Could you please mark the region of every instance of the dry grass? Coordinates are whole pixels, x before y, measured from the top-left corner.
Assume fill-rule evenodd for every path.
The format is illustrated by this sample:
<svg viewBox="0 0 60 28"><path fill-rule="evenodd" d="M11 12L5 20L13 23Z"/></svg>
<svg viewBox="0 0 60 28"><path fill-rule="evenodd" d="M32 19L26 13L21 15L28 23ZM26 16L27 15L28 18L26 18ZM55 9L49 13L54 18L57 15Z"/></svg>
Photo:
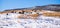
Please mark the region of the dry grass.
<svg viewBox="0 0 60 28"><path fill-rule="evenodd" d="M49 12L46 12L42 14L45 16L49 16L60 17L60 12L51 12L53 13Z"/></svg>
<svg viewBox="0 0 60 28"><path fill-rule="evenodd" d="M38 14L34 14L26 15L22 14L24 15L18 15L18 18L25 18L25 19L29 18L36 19L38 16Z"/></svg>

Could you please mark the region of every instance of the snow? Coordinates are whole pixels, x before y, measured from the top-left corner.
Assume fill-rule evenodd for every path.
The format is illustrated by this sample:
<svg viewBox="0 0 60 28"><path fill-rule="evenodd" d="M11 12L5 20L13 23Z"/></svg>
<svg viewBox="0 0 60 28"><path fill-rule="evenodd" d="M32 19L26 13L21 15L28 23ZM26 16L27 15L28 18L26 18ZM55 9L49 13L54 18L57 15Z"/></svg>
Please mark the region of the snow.
<svg viewBox="0 0 60 28"><path fill-rule="evenodd" d="M0 14L0 28L60 28L60 18L52 17L41 16L37 17L39 18L35 20L33 19L19 19L15 17L20 14L10 13L8 15L4 14Z"/></svg>

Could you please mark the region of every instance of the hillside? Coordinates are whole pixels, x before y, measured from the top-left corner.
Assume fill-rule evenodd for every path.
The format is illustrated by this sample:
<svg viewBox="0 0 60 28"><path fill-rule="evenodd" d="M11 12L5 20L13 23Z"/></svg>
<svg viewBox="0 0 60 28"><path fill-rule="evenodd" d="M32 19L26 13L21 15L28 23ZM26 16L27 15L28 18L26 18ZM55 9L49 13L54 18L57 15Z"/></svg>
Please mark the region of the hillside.
<svg viewBox="0 0 60 28"><path fill-rule="evenodd" d="M11 9L5 10L1 12L0 13L0 28L60 28L60 5L46 5L42 6L38 6L26 8Z"/></svg>
<svg viewBox="0 0 60 28"><path fill-rule="evenodd" d="M26 16L28 14L30 16L34 17L34 16L37 17L39 15L49 16L60 17L60 4L52 4L50 5L38 6L26 8L22 8L12 9L5 10L1 12L0 13L0 14L4 14L13 13L22 14ZM35 16L35 15L36 15L37 16ZM20 16L19 15L19 17L20 17Z"/></svg>
<svg viewBox="0 0 60 28"><path fill-rule="evenodd" d="M60 4L52 4L50 5L38 6L26 8L23 8L11 9L8 10L20 10L28 9L32 10L30 9L38 10L36 9L45 10L56 11L60 11ZM5 11L9 11L7 10L9 9L5 10Z"/></svg>

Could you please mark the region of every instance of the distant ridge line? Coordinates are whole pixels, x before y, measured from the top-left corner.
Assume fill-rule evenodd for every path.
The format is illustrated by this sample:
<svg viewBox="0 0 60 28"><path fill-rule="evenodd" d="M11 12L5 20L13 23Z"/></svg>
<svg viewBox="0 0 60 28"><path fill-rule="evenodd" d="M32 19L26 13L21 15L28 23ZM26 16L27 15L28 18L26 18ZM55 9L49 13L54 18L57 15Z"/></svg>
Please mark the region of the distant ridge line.
<svg viewBox="0 0 60 28"><path fill-rule="evenodd" d="M22 8L12 9L5 10L3 11L15 10L26 10L24 9L30 10L28 9L32 10L30 9L38 10L36 9L44 10L55 11L60 11L60 4L50 4L50 5L38 6L26 8Z"/></svg>

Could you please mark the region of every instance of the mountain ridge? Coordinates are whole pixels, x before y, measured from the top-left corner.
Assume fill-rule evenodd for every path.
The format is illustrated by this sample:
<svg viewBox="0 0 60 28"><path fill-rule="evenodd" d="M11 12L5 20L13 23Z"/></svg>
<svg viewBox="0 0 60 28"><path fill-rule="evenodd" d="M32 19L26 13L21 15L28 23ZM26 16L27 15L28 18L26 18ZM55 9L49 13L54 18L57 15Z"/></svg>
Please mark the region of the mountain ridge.
<svg viewBox="0 0 60 28"><path fill-rule="evenodd" d="M26 8L22 8L12 9L8 9L11 10L23 10L27 9L30 10L28 9L32 10L30 9L39 10L37 9L44 10L55 11L60 11L60 4L50 4L50 5L38 6ZM4 10L4 11L8 11L9 10Z"/></svg>

